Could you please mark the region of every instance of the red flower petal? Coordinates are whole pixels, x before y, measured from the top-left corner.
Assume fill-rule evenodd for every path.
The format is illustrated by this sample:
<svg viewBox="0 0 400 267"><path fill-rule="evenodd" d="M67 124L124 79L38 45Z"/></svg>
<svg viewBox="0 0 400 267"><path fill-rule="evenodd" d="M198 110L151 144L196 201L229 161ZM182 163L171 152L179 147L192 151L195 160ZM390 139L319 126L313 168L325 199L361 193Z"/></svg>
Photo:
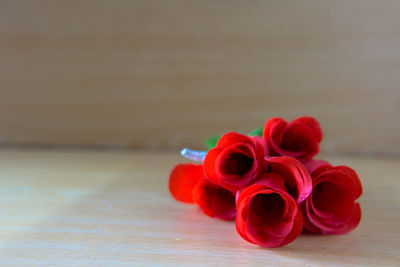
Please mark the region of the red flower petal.
<svg viewBox="0 0 400 267"><path fill-rule="evenodd" d="M237 206L236 229L241 236L248 241L255 244L266 247L280 247L293 241L300 233L302 229L302 216L298 209L295 201L285 190L283 179L278 174L272 173L265 173L261 178L251 185L241 191L237 199Z"/></svg>
<svg viewBox="0 0 400 267"><path fill-rule="evenodd" d="M203 211L207 215L211 217L216 217L225 220L232 220L236 217L235 195L236 194L232 192L212 183L205 179L202 179L196 186L193 191L193 195L194 201Z"/></svg>
<svg viewBox="0 0 400 267"><path fill-rule="evenodd" d="M271 151L271 155L291 156L303 161L311 159L319 150L319 143L322 138L322 132L317 121L310 117L300 117L288 123L284 120L280 118L272 118L267 121L264 127L263 135Z"/></svg>
<svg viewBox="0 0 400 267"><path fill-rule="evenodd" d="M280 118L270 118L266 123L263 130L263 136L266 140L267 144L271 147L271 152L275 152L274 155L280 155L280 154L276 152L281 150L279 146L282 142L283 134L287 124L287 122Z"/></svg>
<svg viewBox="0 0 400 267"><path fill-rule="evenodd" d="M314 118L306 116L305 116L294 119L302 122L308 125L311 131L312 131L317 142L319 142L322 140L322 136L323 136L321 128L319 122Z"/></svg>
<svg viewBox="0 0 400 267"><path fill-rule="evenodd" d="M244 174L250 171L253 166L253 160L254 162L253 156L252 149L249 145L242 143L236 143L224 149L224 150L217 159L217 163L219 166L218 170L220 174L219 176L228 176L239 177Z"/></svg>
<svg viewBox="0 0 400 267"><path fill-rule="evenodd" d="M225 134L218 140L217 145L217 147L226 147L236 143L246 143L254 145L254 143L251 138L245 135L240 134L235 132L229 132Z"/></svg>
<svg viewBox="0 0 400 267"><path fill-rule="evenodd" d="M341 225L345 225L352 213L354 208L354 196L350 187L344 185L338 184L330 180L318 184L314 187L310 204L311 208L309 215L310 219L314 224L324 228L332 225L337 228Z"/></svg>
<svg viewBox="0 0 400 267"><path fill-rule="evenodd" d="M316 169L321 167L322 166L328 166L329 169L331 166L327 161L321 160L312 159L310 160L303 163L303 164L309 172L310 173L314 172Z"/></svg>
<svg viewBox="0 0 400 267"><path fill-rule="evenodd" d="M311 178L308 172L305 168L300 162L295 159L290 157L283 156L281 157L273 157L266 160L269 166L271 172L279 174L285 180L285 184L288 189L289 193L293 196L295 200L299 203L305 200L311 192L312 188L312 183Z"/></svg>
<svg viewBox="0 0 400 267"><path fill-rule="evenodd" d="M357 174L354 170L346 166L337 166L333 169L340 171L338 172L346 173L352 183L352 187L354 191L355 195L355 199L359 198L361 196L362 192L362 186Z"/></svg>
<svg viewBox="0 0 400 267"><path fill-rule="evenodd" d="M234 191L241 189L255 179L261 171L263 167L263 154L257 156L257 153L251 145L243 143L236 143L223 149L219 154L215 162L216 172L218 179L218 183L225 188L229 190ZM259 153L263 153L261 150Z"/></svg>
<svg viewBox="0 0 400 267"><path fill-rule="evenodd" d="M283 177L280 175L276 173L272 172L264 172L266 173L262 173L258 179L251 184L254 185L260 185L262 186L287 192L287 189L285 185L285 181ZM254 190L258 190L257 187L254 187Z"/></svg>
<svg viewBox="0 0 400 267"><path fill-rule="evenodd" d="M325 164L314 169L311 174L313 181L313 190L309 197L302 205L301 209L304 216L304 227L308 230L315 233L333 234L346 233L352 230L359 224L361 217L361 212L360 205L354 201L361 195L362 191L361 184L355 171L348 167L344 166L333 167Z"/></svg>
<svg viewBox="0 0 400 267"><path fill-rule="evenodd" d="M239 134L234 132L230 132L222 136L218 142L216 148L210 150L205 157L204 166L204 172L208 180L223 187L228 190L235 191L240 189L247 185L255 179L256 179L263 169L264 165L264 150L261 143L257 142L254 138Z"/></svg>
<svg viewBox="0 0 400 267"><path fill-rule="evenodd" d="M251 138L262 147L264 154L264 156L270 156L270 154L269 150L268 145L265 139L259 136L252 136Z"/></svg>
<svg viewBox="0 0 400 267"><path fill-rule="evenodd" d="M217 184L219 183L218 178L216 171L216 165L215 167L216 161L216 160L221 150L222 152L223 148L216 147L208 151L204 160L203 165L204 173L207 179L208 179L215 184Z"/></svg>
<svg viewBox="0 0 400 267"><path fill-rule="evenodd" d="M354 210L352 215L350 219L347 223L346 226L341 229L336 231L335 234L343 234L347 233L351 231L358 226L361 220L361 208L359 203L355 203Z"/></svg>
<svg viewBox="0 0 400 267"><path fill-rule="evenodd" d="M285 129L280 147L283 150L292 152L296 152L304 154L308 152L318 150L318 144L314 139L312 130L305 124L300 121L295 120L289 123L288 123Z"/></svg>
<svg viewBox="0 0 400 267"><path fill-rule="evenodd" d="M193 189L198 182L204 177L202 165L188 164L179 164L174 167L175 168L171 171L169 179L169 189L172 195L176 200L187 203L193 203L193 198L192 193Z"/></svg>

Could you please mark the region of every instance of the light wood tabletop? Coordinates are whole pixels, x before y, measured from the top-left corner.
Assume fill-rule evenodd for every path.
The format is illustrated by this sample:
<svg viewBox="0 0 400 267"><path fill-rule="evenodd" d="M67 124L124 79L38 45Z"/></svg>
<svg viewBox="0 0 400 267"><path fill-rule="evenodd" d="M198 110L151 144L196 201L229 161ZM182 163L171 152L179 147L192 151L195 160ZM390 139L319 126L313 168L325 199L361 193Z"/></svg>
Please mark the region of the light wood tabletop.
<svg viewBox="0 0 400 267"><path fill-rule="evenodd" d="M9 266L186 266L190 265L205 266L213 265L222 266L242 265L251 266L295 266L358 265L392 266L400 264L400 160L387 158L378 159L334 156L326 157L335 164L351 165L359 174L365 190L361 200L363 218L359 227L349 234L332 236L302 235L286 247L275 249L260 248L241 239L236 232L233 223L210 218L204 215L194 206L176 202L169 194L167 187L168 174L173 165L182 161L177 153L169 152L67 151L4 150L0 150L0 236L0 266Z"/></svg>

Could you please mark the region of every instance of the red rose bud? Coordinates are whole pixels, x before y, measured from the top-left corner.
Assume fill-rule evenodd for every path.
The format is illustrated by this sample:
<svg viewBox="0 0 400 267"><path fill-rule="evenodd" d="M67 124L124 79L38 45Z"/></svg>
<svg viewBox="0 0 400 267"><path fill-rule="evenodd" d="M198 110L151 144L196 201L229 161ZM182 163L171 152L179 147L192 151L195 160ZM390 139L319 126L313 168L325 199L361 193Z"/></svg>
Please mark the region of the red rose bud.
<svg viewBox="0 0 400 267"><path fill-rule="evenodd" d="M233 192L223 188L210 182L206 179L202 179L195 187L193 191L193 197L194 201L202 210L207 216L219 218L225 220L231 220L235 219L236 214L235 195Z"/></svg>
<svg viewBox="0 0 400 267"><path fill-rule="evenodd" d="M280 118L272 118L267 121L264 127L263 135L268 145L272 155L290 156L296 158L301 161L307 161L319 152L319 144L322 139L322 132L318 121L311 117L300 117L288 123L284 120Z"/></svg>
<svg viewBox="0 0 400 267"><path fill-rule="evenodd" d="M187 203L196 203L201 208L203 212L209 216L227 220L233 220L236 214L235 199L234 193L210 182L205 178L202 165L190 164L179 164L175 166L170 175L169 184L169 188L172 195L176 200Z"/></svg>
<svg viewBox="0 0 400 267"><path fill-rule="evenodd" d="M282 177L285 183L285 186L294 199L299 203L303 201L308 197L312 190L312 182L309 173L305 167L299 161L291 157L284 156L280 157L273 157L266 159L267 164L268 168L268 172L275 173Z"/></svg>
<svg viewBox="0 0 400 267"><path fill-rule="evenodd" d="M204 177L203 170L203 166L195 164L177 164L171 172L169 179L169 189L172 195L176 200L187 203L193 203L193 197L192 193L193 189L197 184Z"/></svg>
<svg viewBox="0 0 400 267"><path fill-rule="evenodd" d="M313 161L305 164L310 168L313 186L312 194L303 202L301 207L304 218L304 227L311 232L326 234L341 234L346 233L354 229L359 223L361 219L361 211L360 204L355 202L362 195L362 188L361 183L355 171L349 167L343 166L338 166L334 167L323 161Z"/></svg>
<svg viewBox="0 0 400 267"><path fill-rule="evenodd" d="M238 196L236 204L237 205L236 228L239 234L246 240L252 243L265 247L278 247L283 246L293 241L300 233L302 229L302 217L295 200L286 190L283 178L274 173L264 173L259 180L255 181L255 183L242 190L237 192Z"/></svg>
<svg viewBox="0 0 400 267"><path fill-rule="evenodd" d="M212 183L220 185L228 190L235 191L244 187L254 180L262 172L264 161L264 150L262 144L254 138L233 132L231 132L222 136L218 141L216 147L208 151L204 161L204 172L206 176Z"/></svg>

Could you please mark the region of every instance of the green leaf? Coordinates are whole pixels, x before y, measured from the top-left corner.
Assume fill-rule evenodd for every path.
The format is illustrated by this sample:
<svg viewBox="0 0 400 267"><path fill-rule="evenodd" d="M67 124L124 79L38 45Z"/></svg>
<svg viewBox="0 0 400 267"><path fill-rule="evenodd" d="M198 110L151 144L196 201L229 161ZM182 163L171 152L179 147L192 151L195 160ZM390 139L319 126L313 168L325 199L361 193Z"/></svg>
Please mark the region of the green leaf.
<svg viewBox="0 0 400 267"><path fill-rule="evenodd" d="M261 128L257 128L250 132L249 135L252 136L258 136L262 137L263 135L263 127L259 127Z"/></svg>
<svg viewBox="0 0 400 267"><path fill-rule="evenodd" d="M221 137L223 135L218 135L211 137L205 140L205 143L209 150L210 149L215 148L218 141ZM249 133L249 136L258 136L262 137L263 135L263 127L260 127L255 129Z"/></svg>
<svg viewBox="0 0 400 267"><path fill-rule="evenodd" d="M209 150L210 149L215 148L218 141L222 135L216 135L218 136L214 136L209 138L205 140L205 142Z"/></svg>

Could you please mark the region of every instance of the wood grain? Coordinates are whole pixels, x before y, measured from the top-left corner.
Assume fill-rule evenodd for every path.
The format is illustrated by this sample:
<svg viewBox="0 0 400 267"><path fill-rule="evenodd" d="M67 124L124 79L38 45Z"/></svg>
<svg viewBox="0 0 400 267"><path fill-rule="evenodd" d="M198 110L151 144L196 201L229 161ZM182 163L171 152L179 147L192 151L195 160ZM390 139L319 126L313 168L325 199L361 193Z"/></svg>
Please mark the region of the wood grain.
<svg viewBox="0 0 400 267"><path fill-rule="evenodd" d="M262 124L269 116L280 116L290 120L301 115L312 115L321 120L325 133L322 151L329 152L400 155L400 31L400 2L395 0L307 1L167 1L89 1L9 0L0 2L0 144L103 145L150 148L200 147L204 138L231 130L246 132Z"/></svg>
<svg viewBox="0 0 400 267"><path fill-rule="evenodd" d="M359 227L348 235L326 236L303 235L286 247L275 249L263 249L245 242L236 234L234 224L210 218L202 214L195 206L178 203L170 197L167 187L167 176L172 166L180 160L177 154L166 153L88 152L58 152L1 150L0 155L0 237L0 266L222 266L239 266L397 266L400 262L400 182L398 175L400 171L400 161L396 159L367 159L352 157L328 157L335 164L346 164L356 169L363 183L364 193L361 199L363 218Z"/></svg>

